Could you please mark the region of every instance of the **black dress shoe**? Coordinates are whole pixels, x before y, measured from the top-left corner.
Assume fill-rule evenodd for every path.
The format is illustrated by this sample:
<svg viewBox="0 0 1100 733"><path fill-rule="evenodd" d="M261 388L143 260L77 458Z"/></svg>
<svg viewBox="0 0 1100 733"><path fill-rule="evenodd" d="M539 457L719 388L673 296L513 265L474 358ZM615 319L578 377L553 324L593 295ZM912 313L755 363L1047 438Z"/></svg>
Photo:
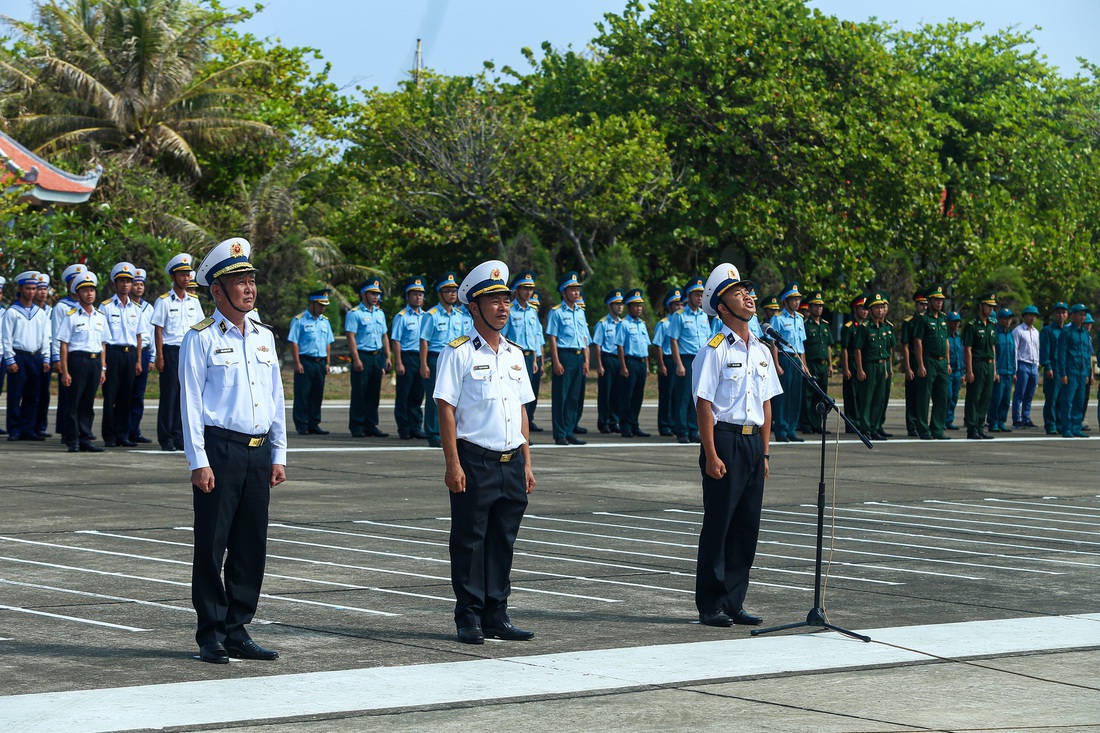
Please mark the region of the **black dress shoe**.
<svg viewBox="0 0 1100 733"><path fill-rule="evenodd" d="M49 439L47 438L53 437L53 434L48 432L43 432L39 433L35 433L44 439Z"/></svg>
<svg viewBox="0 0 1100 733"><path fill-rule="evenodd" d="M171 452L176 450L175 444L171 442L167 442L160 445L161 450L167 452Z"/></svg>
<svg viewBox="0 0 1100 733"><path fill-rule="evenodd" d="M785 436L776 436L773 438L776 442L780 442L784 443L789 442L789 439Z"/></svg>
<svg viewBox="0 0 1100 733"><path fill-rule="evenodd" d="M956 431L960 430L960 428L956 426L952 425L948 425L944 427L947 430Z"/></svg>
<svg viewBox="0 0 1100 733"><path fill-rule="evenodd" d="M414 430L409 433L411 439L427 439L428 436L421 430Z"/></svg>
<svg viewBox="0 0 1100 733"><path fill-rule="evenodd" d="M924 435L919 435L919 439L922 440L931 440L932 438L931 434L922 434Z"/></svg>
<svg viewBox="0 0 1100 733"><path fill-rule="evenodd" d="M112 448L117 447L118 443L114 440L105 440L104 443L104 447L108 448Z"/></svg>
<svg viewBox="0 0 1100 733"><path fill-rule="evenodd" d="M539 426L533 422L529 422L529 432L544 432L544 429Z"/></svg>
<svg viewBox="0 0 1100 733"><path fill-rule="evenodd" d="M438 438L429 438L428 441L428 447L435 448L441 448L442 446L441 440Z"/></svg>
<svg viewBox="0 0 1100 733"><path fill-rule="evenodd" d="M253 639L249 639L242 641L232 641L227 639L223 645L229 656L242 659L270 661L279 658L279 652L274 650L267 649L259 645Z"/></svg>
<svg viewBox="0 0 1100 733"><path fill-rule="evenodd" d="M41 442L45 441L45 437L39 434L27 434L22 436L22 440L32 441L37 442Z"/></svg>
<svg viewBox="0 0 1100 733"><path fill-rule="evenodd" d="M610 433L620 433L620 426L617 424L609 424L608 429Z"/></svg>
<svg viewBox="0 0 1100 733"><path fill-rule="evenodd" d="M919 437L918 433L914 430L911 430L907 431L907 437Z"/></svg>
<svg viewBox="0 0 1100 733"><path fill-rule="evenodd" d="M568 441L564 438L555 438L555 444L561 446L566 446L568 445Z"/></svg>
<svg viewBox="0 0 1100 733"><path fill-rule="evenodd" d="M330 434L330 431L324 430L318 426L309 428L309 434L318 435L326 435Z"/></svg>
<svg viewBox="0 0 1100 733"><path fill-rule="evenodd" d="M798 435L793 434L787 437L790 442L796 442L800 443L805 442L805 439L798 436Z"/></svg>
<svg viewBox="0 0 1100 733"><path fill-rule="evenodd" d="M625 430L621 432L621 437L626 438L633 438L634 436L634 432Z"/></svg>
<svg viewBox="0 0 1100 733"><path fill-rule="evenodd" d="M986 432L979 432L979 437L984 440L993 439L995 437Z"/></svg>
<svg viewBox="0 0 1100 733"><path fill-rule="evenodd" d="M132 439L135 443L148 444L152 442L150 439L142 435L138 435Z"/></svg>
<svg viewBox="0 0 1100 733"><path fill-rule="evenodd" d="M389 434L380 430L376 426L367 430L366 433L367 437L371 437L384 438L389 436Z"/></svg>
<svg viewBox="0 0 1100 733"><path fill-rule="evenodd" d="M932 439L937 440L951 440L950 436L947 436L943 434L940 434L936 435L931 435Z"/></svg>
<svg viewBox="0 0 1100 733"><path fill-rule="evenodd" d="M136 447L136 443L127 439L118 441L119 446L133 448L131 447Z"/></svg>
<svg viewBox="0 0 1100 733"><path fill-rule="evenodd" d="M105 451L103 448L91 443L81 443L79 447L80 452L100 453Z"/></svg>
<svg viewBox="0 0 1100 733"><path fill-rule="evenodd" d="M10 441L16 441L20 440L20 436L17 434L13 433L8 435L7 440Z"/></svg>
<svg viewBox="0 0 1100 733"><path fill-rule="evenodd" d="M567 436L566 441L571 445L586 445L587 441L577 438L574 436Z"/></svg>
<svg viewBox="0 0 1100 733"><path fill-rule="evenodd" d="M880 429L879 432L879 437L885 439L891 438L895 436L894 435L890 433L885 432L885 431Z"/></svg>
<svg viewBox="0 0 1100 733"><path fill-rule="evenodd" d="M611 432L605 423L604 425L598 425L598 431L602 434L608 434Z"/></svg>
<svg viewBox="0 0 1100 733"><path fill-rule="evenodd" d="M751 614L742 609L740 609L730 615L734 624L741 625L749 625L754 626L763 624L763 618Z"/></svg>
<svg viewBox="0 0 1100 733"><path fill-rule="evenodd" d="M460 643L478 645L484 644L485 636L480 626L474 625L472 626L461 627L457 629L457 639Z"/></svg>
<svg viewBox="0 0 1100 733"><path fill-rule="evenodd" d="M677 438L677 442L681 444L690 444L691 442L688 438L687 436L678 436Z"/></svg>
<svg viewBox="0 0 1100 733"><path fill-rule="evenodd" d="M651 434L639 430L635 430L634 433L635 437L646 438L651 437Z"/></svg>
<svg viewBox="0 0 1100 733"><path fill-rule="evenodd" d="M368 437L366 433L362 431L355 431L351 433L351 437L356 438L363 438Z"/></svg>
<svg viewBox="0 0 1100 733"><path fill-rule="evenodd" d="M578 426L575 427L574 433L579 434L585 434L589 433L587 429L578 425Z"/></svg>
<svg viewBox="0 0 1100 733"><path fill-rule="evenodd" d="M659 435L665 437L671 437L675 434L673 431L665 429L659 429Z"/></svg>
<svg viewBox="0 0 1100 733"><path fill-rule="evenodd" d="M701 439L698 433L689 435L689 440L693 443L701 443Z"/></svg>
<svg viewBox="0 0 1100 733"><path fill-rule="evenodd" d="M502 623L493 625L484 625L483 632L485 637L494 638L504 640L530 640L535 636L534 632L523 630L516 627L508 620Z"/></svg>
<svg viewBox="0 0 1100 733"><path fill-rule="evenodd" d="M296 430L297 434L300 435L305 436L310 434L309 430L303 429L298 429L300 430Z"/></svg>
<svg viewBox="0 0 1100 733"><path fill-rule="evenodd" d="M724 611L720 609L719 610L710 612L700 612L699 617L700 623L704 625L716 627L731 627L735 621Z"/></svg>
<svg viewBox="0 0 1100 733"><path fill-rule="evenodd" d="M401 433L399 432L398 436L400 440L408 440L412 439L412 436L407 433ZM353 432L353 436L354 438L354 434Z"/></svg>
<svg viewBox="0 0 1100 733"><path fill-rule="evenodd" d="M216 664L229 664L229 654L221 642L213 642L200 647L199 658L204 662Z"/></svg>
<svg viewBox="0 0 1100 733"><path fill-rule="evenodd" d="M76 445L69 445L66 450L70 453L74 453L79 451L79 447Z"/></svg>

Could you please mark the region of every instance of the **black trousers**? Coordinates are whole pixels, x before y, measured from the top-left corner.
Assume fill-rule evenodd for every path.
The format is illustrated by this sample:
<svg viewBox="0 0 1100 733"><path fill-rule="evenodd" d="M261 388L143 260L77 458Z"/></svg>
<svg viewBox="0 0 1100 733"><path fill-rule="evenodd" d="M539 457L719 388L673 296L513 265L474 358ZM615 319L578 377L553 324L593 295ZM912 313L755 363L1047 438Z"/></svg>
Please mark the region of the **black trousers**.
<svg viewBox="0 0 1100 733"><path fill-rule="evenodd" d="M660 358L665 367L666 374L662 376L658 369L658 427L661 435L668 435L673 434L674 423L671 394L672 390L672 382L675 372L675 363L671 354L666 355L662 353Z"/></svg>
<svg viewBox="0 0 1100 733"><path fill-rule="evenodd" d="M71 447L90 444L92 440L92 425L94 417L94 402L102 372L100 354L85 352L68 352L68 369L72 382L65 392L67 422L61 429L62 440L65 445Z"/></svg>
<svg viewBox="0 0 1100 733"><path fill-rule="evenodd" d="M303 373L294 373L294 394L292 416L297 432L303 432L319 426L321 419L321 409L326 378L326 357L300 356L300 361L304 369Z"/></svg>
<svg viewBox="0 0 1100 733"><path fill-rule="evenodd" d="M128 438L133 440L142 435L140 425L144 412L144 402L150 370L152 366L149 349L143 349L140 354L141 363L143 367L141 375L136 375L132 384L130 415L128 425Z"/></svg>
<svg viewBox="0 0 1100 733"><path fill-rule="evenodd" d="M53 376L52 372L42 373L39 383L39 391L34 428L34 432L40 434L44 434L48 432L48 416L51 398L51 383Z"/></svg>
<svg viewBox="0 0 1100 733"><path fill-rule="evenodd" d="M418 351L402 351L400 356L405 373L396 377L396 388L394 414L400 436L407 436L415 432L423 430L423 405L425 389L423 378L419 375L420 361Z"/></svg>
<svg viewBox="0 0 1100 733"><path fill-rule="evenodd" d="M618 408L615 385L619 376L619 365L617 355L600 350L601 363L605 373L597 378L597 405L598 415L597 424L599 428L606 428L612 431L618 431L620 418Z"/></svg>
<svg viewBox="0 0 1100 733"><path fill-rule="evenodd" d="M352 369L350 373L351 389L349 416L349 431L353 433L364 432L370 429L377 429L379 422L379 401L385 363L385 356L382 350L368 351L361 349L358 353L364 369L359 373Z"/></svg>
<svg viewBox="0 0 1100 733"><path fill-rule="evenodd" d="M244 641L250 637L244 627L252 620L258 603L266 561L266 546L272 460L271 446L267 443L257 448L214 435L208 429L205 433L206 451L216 484L210 493L204 493L193 485L194 527L194 548L192 582L192 602L197 614L196 641L200 646L217 641L231 640Z"/></svg>
<svg viewBox="0 0 1100 733"><path fill-rule="evenodd" d="M691 394L691 388L695 355L681 353L681 362L685 369L685 374L681 377L675 375L675 361L670 370L671 383L670 394L674 433L679 437L698 436L697 418Z"/></svg>
<svg viewBox="0 0 1100 733"><path fill-rule="evenodd" d="M620 429L624 435L630 434L639 430L639 417L644 395L644 388L647 376L646 360L638 357L626 356L625 360L628 371L628 376L622 376L621 371L617 376L616 384Z"/></svg>
<svg viewBox="0 0 1100 733"><path fill-rule="evenodd" d="M162 447L173 445L179 449L183 449L182 419L180 401L180 386L178 370L180 346L164 345L161 353L164 363L164 370L160 375L160 393L157 420L157 440Z"/></svg>
<svg viewBox="0 0 1100 733"><path fill-rule="evenodd" d="M34 434L41 380L46 376L42 370L42 356L30 352L16 351L14 358L19 371L8 374L8 390L6 422L10 440Z"/></svg>
<svg viewBox="0 0 1100 733"><path fill-rule="evenodd" d="M104 441L109 444L128 439L131 402L138 353L135 347L117 347L108 345L106 357L107 374L103 389L103 411L102 424Z"/></svg>
<svg viewBox="0 0 1100 733"><path fill-rule="evenodd" d="M700 535L696 576L696 606L701 613L724 609L733 613L741 609L747 592L750 571L756 552L762 504L764 481L763 443L760 434L748 435L716 430L714 436L717 455L725 463L726 473L722 479L714 479L707 474L705 450L700 449L704 514Z"/></svg>
<svg viewBox="0 0 1100 733"><path fill-rule="evenodd" d="M536 374L533 370L538 357L534 351L524 351L524 359L534 396L533 400L525 405L526 410L528 415L529 423L533 423L538 400L538 395L541 384L542 374L541 368Z"/></svg>
<svg viewBox="0 0 1100 733"><path fill-rule="evenodd" d="M525 485L525 464L521 453L505 464L479 456L464 449L465 442L460 440L458 452L460 463L466 475L466 491L458 494L449 493L451 512L451 530L449 542L452 585L456 598L455 621L458 628L476 624L493 626L506 621L514 543L528 502Z"/></svg>

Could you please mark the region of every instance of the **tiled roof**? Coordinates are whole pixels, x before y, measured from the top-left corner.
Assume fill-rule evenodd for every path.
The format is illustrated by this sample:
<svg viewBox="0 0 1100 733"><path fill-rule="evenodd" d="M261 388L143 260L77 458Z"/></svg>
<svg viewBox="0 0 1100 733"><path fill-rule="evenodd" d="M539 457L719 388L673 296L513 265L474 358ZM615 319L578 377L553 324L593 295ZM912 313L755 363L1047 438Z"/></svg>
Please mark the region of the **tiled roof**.
<svg viewBox="0 0 1100 733"><path fill-rule="evenodd" d="M33 187L29 197L43 203L50 202L79 203L87 200L96 187L103 168L98 165L95 170L83 175L71 174L56 167L36 155L2 131L0 132L0 185L28 184Z"/></svg>

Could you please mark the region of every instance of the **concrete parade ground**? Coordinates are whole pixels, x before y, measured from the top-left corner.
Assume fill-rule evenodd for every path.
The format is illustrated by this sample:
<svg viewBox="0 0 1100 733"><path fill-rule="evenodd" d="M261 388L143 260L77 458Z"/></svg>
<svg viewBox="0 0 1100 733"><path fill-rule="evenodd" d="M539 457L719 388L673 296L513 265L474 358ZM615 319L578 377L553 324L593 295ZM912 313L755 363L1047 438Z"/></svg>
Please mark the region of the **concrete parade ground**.
<svg viewBox="0 0 1100 733"><path fill-rule="evenodd" d="M629 440L595 433L595 404L586 406L587 447L556 447L548 430L532 438L536 485L516 546L511 615L517 626L537 632L532 642L456 643L447 548L449 520L441 451L397 438L390 408L383 408L384 439L353 439L347 431L347 403L326 403L323 425L331 436L289 436L288 482L273 491L264 595L250 632L259 643L283 653L278 661L209 665L198 661L190 596L192 503L184 455L147 449L110 449L104 454L67 454L57 441L0 445L0 733L86 733L121 730L330 732L375 731L807 731L824 733L890 731L1100 732L1100 505L1097 442L1018 431L989 441L904 439L900 401L893 402L885 427L898 436L869 450L849 436L829 435L826 450L825 606L830 623L871 636L869 644L834 633L803 629L751 637L747 627L713 628L699 625L692 595L701 503L697 447L658 437ZM809 436L805 444L772 444L759 550L745 607L771 625L801 621L813 606L816 505L821 444ZM655 405L645 406L641 426L657 435ZM155 400L146 408L146 435L155 432ZM549 401L539 406L537 422L550 428Z"/></svg>

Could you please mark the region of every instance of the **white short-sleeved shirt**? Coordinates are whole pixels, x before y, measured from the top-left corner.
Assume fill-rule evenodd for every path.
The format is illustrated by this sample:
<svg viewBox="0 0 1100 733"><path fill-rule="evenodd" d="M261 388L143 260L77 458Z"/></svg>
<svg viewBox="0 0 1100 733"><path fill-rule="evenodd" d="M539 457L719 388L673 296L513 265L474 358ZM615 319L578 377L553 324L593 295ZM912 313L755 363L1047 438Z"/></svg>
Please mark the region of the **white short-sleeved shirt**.
<svg viewBox="0 0 1100 733"><path fill-rule="evenodd" d="M208 425L251 435L268 434L273 464L286 464L285 405L278 358L273 335L269 329L246 317L243 333L216 309L212 317L191 328L185 336L181 348L179 364L180 396L185 451L191 470L210 466L205 447L204 426Z"/></svg>
<svg viewBox="0 0 1100 733"><path fill-rule="evenodd" d="M58 343L66 343L70 352L78 352L97 353L102 351L107 329L107 320L103 313L93 307L90 313L84 310L83 304L68 310L60 320L56 339Z"/></svg>
<svg viewBox="0 0 1100 733"><path fill-rule="evenodd" d="M441 351L438 363L434 397L455 406L456 437L491 451L513 451L526 442L522 433L522 406L534 399L522 351L519 347L502 338L497 353L472 329L467 335L467 340L457 339Z"/></svg>
<svg viewBox="0 0 1100 733"><path fill-rule="evenodd" d="M185 293L181 299L173 289L159 297L154 303L152 316L150 320L151 325L162 329L162 342L164 346L179 346L189 328L204 319L201 303L196 296Z"/></svg>
<svg viewBox="0 0 1100 733"><path fill-rule="evenodd" d="M693 366L692 383L693 402L701 398L711 402L715 422L762 426L764 421L764 402L783 392L769 349L751 332L747 343L731 331L727 325L719 332L723 339L715 345L713 338L697 355Z"/></svg>

